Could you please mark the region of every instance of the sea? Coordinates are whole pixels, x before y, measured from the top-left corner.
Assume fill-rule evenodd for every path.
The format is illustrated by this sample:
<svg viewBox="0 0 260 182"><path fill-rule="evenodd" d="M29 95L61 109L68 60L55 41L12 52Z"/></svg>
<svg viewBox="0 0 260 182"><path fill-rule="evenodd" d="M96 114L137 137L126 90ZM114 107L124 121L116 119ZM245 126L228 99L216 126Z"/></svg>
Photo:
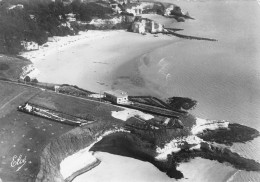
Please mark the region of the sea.
<svg viewBox="0 0 260 182"><path fill-rule="evenodd" d="M177 96L193 98L198 101L197 107L191 111L196 117L208 119L226 120L244 125L260 130L260 16L260 2L255 0L178 0L168 0L165 2L169 2L179 5L184 12L188 11L190 15L196 19L188 20L184 23L178 23L171 20L163 20L167 27L184 29L181 34L217 39L217 42L197 40L190 40L177 38L173 43L146 53L140 57L135 59L136 69L131 74L125 75L115 75L115 80L120 77L125 76L131 77L133 80L131 84L115 86L119 89L131 90L131 94L150 94L165 99L172 96ZM184 170L188 168L195 171L195 175L202 176L198 181L227 181L229 182L260 181L260 173L235 170L230 170L230 166L225 168L226 164L217 164L213 161L198 158L188 164L181 164L180 168ZM241 155L255 160L260 162L260 136L252 141L247 142L243 144L235 144L230 148ZM229 176L224 179L220 176ZM142 83L140 86L140 79L142 79ZM201 165L206 162L208 165ZM139 80L137 84L134 80ZM138 75L139 79L135 79Z"/></svg>

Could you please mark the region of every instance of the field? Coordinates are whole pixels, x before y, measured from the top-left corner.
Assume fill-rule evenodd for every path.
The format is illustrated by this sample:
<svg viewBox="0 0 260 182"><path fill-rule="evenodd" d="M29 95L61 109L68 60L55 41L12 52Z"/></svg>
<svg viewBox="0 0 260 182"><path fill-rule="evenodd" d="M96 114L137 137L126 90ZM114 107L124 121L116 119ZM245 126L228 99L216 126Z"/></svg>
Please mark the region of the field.
<svg viewBox="0 0 260 182"><path fill-rule="evenodd" d="M91 100L85 100L81 98L60 94L50 91L46 91L36 88L15 83L11 83L0 81L0 178L4 181L34 181L35 178L39 171L41 154L46 145L53 139L58 137L72 129L76 128L69 125L63 124L28 114L16 110L18 106L28 102L38 105L63 113L72 115L78 117L89 119L103 123L99 126L107 125L112 127L112 123L117 123L119 127L122 122L116 119L111 116L111 111L118 111L122 108Z"/></svg>
<svg viewBox="0 0 260 182"><path fill-rule="evenodd" d="M73 128L69 125L65 125L41 118L36 117L17 111L17 107L25 102L36 94L43 92L39 89L18 85L10 83L0 82L0 178L4 181L31 181L38 172L40 164L40 155L46 144L52 139L57 137Z"/></svg>
<svg viewBox="0 0 260 182"><path fill-rule="evenodd" d="M76 117L78 117L91 120L91 118L95 119L96 120L102 120L106 121L110 120L114 120L116 119L111 116L111 111L117 111L121 110L120 108L112 105L108 105L105 103L101 103L97 101L91 100L87 100L76 97L60 94L49 94L52 92L42 92L37 95L29 100L29 104L30 103L51 109L65 114L72 115Z"/></svg>
<svg viewBox="0 0 260 182"><path fill-rule="evenodd" d="M92 139L96 136L107 130L123 127L126 123L133 123L134 125L139 122L146 126L152 125L149 131L154 131L157 139L159 137L160 133L151 128L164 121L165 117L154 116L155 118L146 122L136 117L132 117L125 122L115 118L111 115L113 111L120 111L124 109L120 107L103 102L58 93L20 84L18 83L0 81L0 178L5 181L34 181L41 167L41 158L42 152L47 144L71 130L75 127L25 113L17 111L17 107L27 102L35 105L75 117L82 118L93 122L82 126L79 128L90 132L94 135L87 137ZM152 138L148 131L147 136L142 132L143 137ZM83 142L78 148L84 147ZM66 143L65 148L68 146Z"/></svg>

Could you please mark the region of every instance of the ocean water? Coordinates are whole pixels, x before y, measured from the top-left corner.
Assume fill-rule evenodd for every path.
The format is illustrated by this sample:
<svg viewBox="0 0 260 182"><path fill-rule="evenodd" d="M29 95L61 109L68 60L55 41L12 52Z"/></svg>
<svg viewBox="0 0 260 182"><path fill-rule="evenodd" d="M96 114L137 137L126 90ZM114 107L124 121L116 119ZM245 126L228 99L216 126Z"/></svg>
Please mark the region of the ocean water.
<svg viewBox="0 0 260 182"><path fill-rule="evenodd" d="M196 19L182 23L173 23L169 21L168 27L183 28L182 34L198 36L217 39L217 42L178 39L168 46L157 49L144 55L135 61L138 66L137 73L143 79L145 88L148 93L164 98L172 96L180 96L193 98L199 102L197 108L191 112L200 118L227 120L249 126L260 130L260 38L259 34L260 30L260 6L258 1L227 0L181 1L173 1L167 0L180 6ZM235 144L231 149L246 157L251 158L260 162L260 137L245 144ZM222 171L222 175L230 175L227 181L260 181L260 173L234 170L231 175ZM190 162L197 174L207 176L205 179L216 178L215 171L220 171L221 165L210 165L210 172L205 165L204 170L208 174L203 174L203 167L198 171L196 171L196 166ZM132 88L132 94L138 93L142 86L133 84L132 86L126 86ZM120 87L124 90L124 85ZM220 181L216 179L212 181Z"/></svg>

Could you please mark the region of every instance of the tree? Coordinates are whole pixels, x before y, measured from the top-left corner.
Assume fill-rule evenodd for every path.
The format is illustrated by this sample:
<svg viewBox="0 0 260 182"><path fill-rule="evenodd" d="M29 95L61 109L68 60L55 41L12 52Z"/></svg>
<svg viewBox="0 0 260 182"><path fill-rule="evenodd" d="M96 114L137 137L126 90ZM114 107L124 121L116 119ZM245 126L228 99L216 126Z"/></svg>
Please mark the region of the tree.
<svg viewBox="0 0 260 182"><path fill-rule="evenodd" d="M25 82L30 82L31 80L29 76L26 76L24 79Z"/></svg>

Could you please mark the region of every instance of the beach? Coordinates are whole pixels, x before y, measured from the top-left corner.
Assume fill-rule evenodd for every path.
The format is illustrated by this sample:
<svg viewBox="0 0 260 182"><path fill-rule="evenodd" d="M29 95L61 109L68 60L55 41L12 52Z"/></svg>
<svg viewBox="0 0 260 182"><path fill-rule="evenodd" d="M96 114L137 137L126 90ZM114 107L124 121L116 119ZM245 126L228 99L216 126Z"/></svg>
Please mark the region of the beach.
<svg viewBox="0 0 260 182"><path fill-rule="evenodd" d="M114 81L121 72L132 74L132 70L136 70L136 60L142 55L160 47L179 41L176 37L160 34L157 38L151 34L143 35L124 31L126 30L102 31L90 31L80 32L80 35L64 37L55 37L37 50L23 53L22 56L33 62L35 68L41 73L36 78L41 82L48 82L60 84L71 84L97 93L121 87L119 83L117 87ZM72 181L85 181L86 178L91 181L99 181L103 179L107 181L121 181L122 179L132 181L170 181L171 179L164 173L160 171L152 164L127 157L119 156L106 153L99 153L94 156L101 161L100 165L84 174L83 174ZM120 70L120 66L129 64L128 69L124 66L124 70ZM131 83L139 80L130 80ZM127 92L132 92L130 88Z"/></svg>
<svg viewBox="0 0 260 182"><path fill-rule="evenodd" d="M105 181L110 182L122 182L120 181L129 182L144 182L142 181L159 182L157 181L166 182L174 181L169 178L166 174L161 172L154 166L150 163L127 157L119 156L107 153L101 152L96 152L94 156L98 159L102 161L100 165L90 171L79 176L74 179L73 182L84 182L88 181L95 182Z"/></svg>
<svg viewBox="0 0 260 182"><path fill-rule="evenodd" d="M85 89L99 93L105 90L110 90L113 80L114 72L123 64L139 56L156 48L164 46L177 40L177 38L165 35L159 35L159 37L155 37L151 34L143 35L124 31L126 30L104 31L90 31L80 33L80 35L64 37L54 37L52 42L49 42L45 45L41 46L39 50L23 53L22 56L32 61L36 69L38 69L40 73L37 77L38 81L43 82L48 82L60 84L67 84L76 85ZM130 71L133 68L129 68Z"/></svg>

